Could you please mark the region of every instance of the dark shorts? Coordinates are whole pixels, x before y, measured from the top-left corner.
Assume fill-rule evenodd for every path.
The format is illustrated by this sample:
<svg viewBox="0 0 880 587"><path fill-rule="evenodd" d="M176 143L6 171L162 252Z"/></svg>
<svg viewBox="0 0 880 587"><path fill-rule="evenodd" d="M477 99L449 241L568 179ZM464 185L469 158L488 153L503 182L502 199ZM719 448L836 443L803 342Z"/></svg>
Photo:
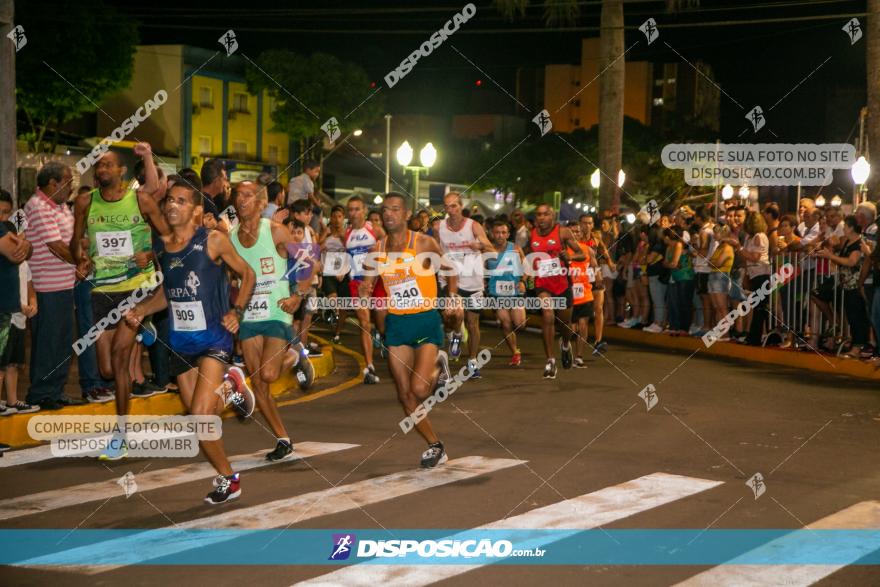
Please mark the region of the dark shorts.
<svg viewBox="0 0 880 587"><path fill-rule="evenodd" d="M416 348L424 344L433 344L439 347L443 346L445 342L442 320L438 311L434 310L410 314L387 314L385 321L385 343L388 347L405 346Z"/></svg>
<svg viewBox="0 0 880 587"><path fill-rule="evenodd" d="M709 277L710 273L696 273L696 287L698 295L707 295L710 293L708 287Z"/></svg>
<svg viewBox="0 0 880 587"><path fill-rule="evenodd" d="M104 330L112 330L116 328L118 323L122 321L123 312L119 308L125 300L131 297L134 290L129 291L113 292L107 292L93 291L91 295L91 299L93 315L93 324L96 325L103 319L113 314Z"/></svg>
<svg viewBox="0 0 880 587"><path fill-rule="evenodd" d="M311 298L315 297L314 289L312 289L310 294L302 298L299 306L292 316L294 321L299 321L303 320L305 316L309 314L313 314L316 310L308 308Z"/></svg>
<svg viewBox="0 0 880 587"><path fill-rule="evenodd" d="M571 320L574 323L582 318L587 319L593 319L595 315L594 310L594 305L592 301L581 304L574 305Z"/></svg>
<svg viewBox="0 0 880 587"><path fill-rule="evenodd" d="M556 294L542 288L535 288L535 297L539 297L539 294L544 293L549 294L551 298L564 298L565 300L566 308L571 308L573 305L573 296L572 292L571 287L567 287L563 292Z"/></svg>
<svg viewBox="0 0 880 587"><path fill-rule="evenodd" d="M213 358L227 365L231 363L231 355L227 350L216 348L208 348L196 354L180 354L172 350L170 353L169 366L169 372L171 376L177 376L185 373L193 368L197 368L201 359L205 357Z"/></svg>
<svg viewBox="0 0 880 587"><path fill-rule="evenodd" d="M349 278L346 276L342 278L326 275L323 278L320 292L322 296L327 297L334 295L341 297L348 297L350 292L349 287Z"/></svg>
<svg viewBox="0 0 880 587"><path fill-rule="evenodd" d="M0 313L0 359L5 357L12 342L13 330L17 330L11 323L11 314L7 313ZM0 365L4 366L13 363L11 360L3 364L1 359L0 361ZM21 364L24 364L23 359Z"/></svg>
<svg viewBox="0 0 880 587"><path fill-rule="evenodd" d="M253 337L260 336L276 338L295 344L299 342L299 337L295 335L290 325L280 321L274 320L266 320L268 321L250 322L241 322L238 335L240 342Z"/></svg>

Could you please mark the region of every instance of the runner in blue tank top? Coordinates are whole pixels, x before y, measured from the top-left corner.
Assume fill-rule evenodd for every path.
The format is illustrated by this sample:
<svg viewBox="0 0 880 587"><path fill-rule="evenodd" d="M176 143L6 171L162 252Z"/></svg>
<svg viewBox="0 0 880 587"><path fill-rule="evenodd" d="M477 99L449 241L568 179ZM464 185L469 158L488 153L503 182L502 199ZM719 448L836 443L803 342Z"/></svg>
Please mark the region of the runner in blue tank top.
<svg viewBox="0 0 880 587"><path fill-rule="evenodd" d="M244 374L236 368L230 369L228 381L224 374L232 352L232 335L238 332L240 320L255 285L255 273L237 253L226 235L216 230L209 232L193 223L194 211L202 205L202 194L183 182L172 187L165 201L164 215L172 233L162 238L156 250L163 274L163 287L154 295L136 306L126 314L126 322L136 329L147 315L169 307L171 321L169 341L171 349L170 373L177 376L181 399L190 414L214 416L231 402L240 414L248 416L252 413L255 401L252 393L244 384ZM241 494L239 474L234 473L226 456L222 440L199 441L202 451L219 474L214 483L214 489L204 498L207 503L214 505L238 498ZM241 277L241 285L233 309L229 310L224 264Z"/></svg>
<svg viewBox="0 0 880 587"><path fill-rule="evenodd" d="M498 298L497 302L510 301L514 298L522 299L525 289L524 255L521 249L508 240L509 234L509 225L503 221L494 221L491 232L492 244L499 253L497 258L487 260L489 283L488 293L491 297ZM511 349L512 356L509 366L519 366L521 362L521 354L516 343L516 332L525 327L526 321L525 306L506 308L499 305L496 314L505 335L505 341Z"/></svg>

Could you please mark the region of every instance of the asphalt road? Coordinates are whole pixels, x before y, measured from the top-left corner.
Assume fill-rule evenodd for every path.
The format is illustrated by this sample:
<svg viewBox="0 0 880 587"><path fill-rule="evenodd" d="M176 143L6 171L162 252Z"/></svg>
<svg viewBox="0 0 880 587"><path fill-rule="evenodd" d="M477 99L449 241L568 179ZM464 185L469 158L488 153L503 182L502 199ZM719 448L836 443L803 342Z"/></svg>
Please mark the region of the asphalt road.
<svg viewBox="0 0 880 587"><path fill-rule="evenodd" d="M797 371L613 345L604 358L587 358L587 369L561 370L556 380L542 380L543 359L537 334L521 335L522 367L508 368L509 353L495 328L486 328L483 343L495 353L479 380L469 380L429 416L453 460L469 456L526 461L456 481L325 511L319 508L290 519L290 528L474 528L659 472L718 482L717 486L604 523L604 529L643 528L800 528L851 506L880 497L876 447L880 445L880 396L872 383ZM10 498L117 479L130 470L138 477L167 468L169 472L154 489L62 506L46 506L47 511L0 520L0 528L162 528L248 507L259 513L272 501L379 479L415 469L425 444L413 433L403 434L397 424L402 416L384 360L378 362L380 385L360 385L311 401L281 408L294 442L347 443L357 446L243 472L242 499L215 509L200 503L209 488L208 477L182 483L176 468L199 459L133 459L105 466L91 459L50 459L1 469L0 511ZM128 566L93 575L70 571L0 567L0 583L7 585L145 585L186 580L189 584L286 586L334 571L331 567L252 566ZM664 566L494 566L475 569L441 580L445 585L671 585L695 576L710 567ZM244 425L228 420L223 433L228 453L238 455L269 449L275 442L260 420ZM880 584L878 567L852 566L821 576L817 585ZM338 371L317 388L326 389L358 375L354 358L337 352ZM268 510L247 527L288 525L285 516ZM659 402L649 412L638 394L648 383L654 385ZM766 585L786 582L785 570L769 567L760 581ZM756 472L763 475L767 491L757 499L746 483ZM339 584L352 584L351 577L340 576ZM353 331L343 341L352 349Z"/></svg>

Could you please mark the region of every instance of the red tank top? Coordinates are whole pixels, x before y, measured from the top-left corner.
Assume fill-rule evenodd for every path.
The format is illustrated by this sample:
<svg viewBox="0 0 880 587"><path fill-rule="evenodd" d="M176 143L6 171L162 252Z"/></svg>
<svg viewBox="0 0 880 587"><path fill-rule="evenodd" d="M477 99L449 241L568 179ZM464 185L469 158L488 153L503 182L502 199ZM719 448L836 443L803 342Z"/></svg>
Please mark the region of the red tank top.
<svg viewBox="0 0 880 587"><path fill-rule="evenodd" d="M561 242L559 225L557 223L547 235L541 236L535 227L532 231L530 237L531 253L544 253L551 258L545 260L535 259L533 266L536 275L535 282L535 288L545 290L555 295L561 294L569 288L569 281L564 266L559 256L563 249L563 243Z"/></svg>

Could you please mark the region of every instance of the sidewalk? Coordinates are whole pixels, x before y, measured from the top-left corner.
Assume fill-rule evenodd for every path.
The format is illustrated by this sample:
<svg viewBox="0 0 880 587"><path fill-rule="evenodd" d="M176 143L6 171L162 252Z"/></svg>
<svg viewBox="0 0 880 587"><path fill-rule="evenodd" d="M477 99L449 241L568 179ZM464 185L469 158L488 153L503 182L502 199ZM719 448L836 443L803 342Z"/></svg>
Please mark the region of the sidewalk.
<svg viewBox="0 0 880 587"><path fill-rule="evenodd" d="M29 418L38 415L115 415L114 401L102 404L89 404L68 407L61 410L28 414L18 414L0 418L0 442L8 444L15 448L40 444L40 442L30 438L27 429ZM146 398L132 398L130 405L130 415L147 415L164 416L186 414L178 393L171 392ZM312 338L321 344L322 356L311 359L315 372L316 380L332 373L335 368L334 349L328 342L311 334ZM276 382L271 385L270 390L273 396L277 397L299 386L292 372L283 372ZM225 418L235 416L230 408L220 415Z"/></svg>

